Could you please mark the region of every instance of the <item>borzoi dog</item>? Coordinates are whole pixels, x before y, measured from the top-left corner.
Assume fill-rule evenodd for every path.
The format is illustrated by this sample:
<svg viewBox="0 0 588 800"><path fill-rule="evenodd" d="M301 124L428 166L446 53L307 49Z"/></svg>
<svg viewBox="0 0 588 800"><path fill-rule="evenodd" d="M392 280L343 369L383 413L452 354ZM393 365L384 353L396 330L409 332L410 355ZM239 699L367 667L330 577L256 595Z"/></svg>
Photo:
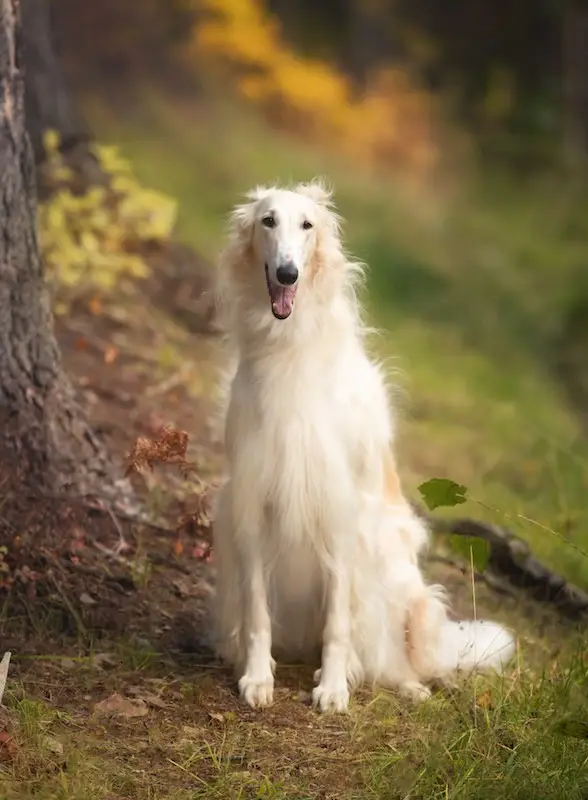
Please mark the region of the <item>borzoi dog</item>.
<svg viewBox="0 0 588 800"><path fill-rule="evenodd" d="M218 653L238 670L240 696L250 707L266 706L273 701L275 656L321 659L312 701L320 710L347 710L350 689L364 681L395 689L416 699L428 696L427 682L447 680L456 669L498 668L513 656L514 640L510 633L495 623L449 621L441 587L426 585L416 560L427 540L427 531L403 496L393 454L394 424L382 370L367 357L356 286L362 267L345 256L330 195L320 183L300 184L293 189L257 188L232 212L228 242L219 262L219 305L235 358L227 400L225 435L228 476L217 497L214 532L217 579L215 612Z"/></svg>

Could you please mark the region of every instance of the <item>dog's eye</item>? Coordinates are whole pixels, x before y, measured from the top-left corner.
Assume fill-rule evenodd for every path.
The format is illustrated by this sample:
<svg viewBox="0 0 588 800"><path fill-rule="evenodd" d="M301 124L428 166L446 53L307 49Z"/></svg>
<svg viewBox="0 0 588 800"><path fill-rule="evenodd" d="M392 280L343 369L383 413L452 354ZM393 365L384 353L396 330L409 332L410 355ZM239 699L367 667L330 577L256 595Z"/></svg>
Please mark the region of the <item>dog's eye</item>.
<svg viewBox="0 0 588 800"><path fill-rule="evenodd" d="M310 221L306 220L302 223L302 225L303 229L308 230L312 228L314 226L313 225Z"/></svg>
<svg viewBox="0 0 588 800"><path fill-rule="evenodd" d="M276 222L274 217L271 215L269 215L262 218L262 223L265 227L269 228L273 228L276 226Z"/></svg>

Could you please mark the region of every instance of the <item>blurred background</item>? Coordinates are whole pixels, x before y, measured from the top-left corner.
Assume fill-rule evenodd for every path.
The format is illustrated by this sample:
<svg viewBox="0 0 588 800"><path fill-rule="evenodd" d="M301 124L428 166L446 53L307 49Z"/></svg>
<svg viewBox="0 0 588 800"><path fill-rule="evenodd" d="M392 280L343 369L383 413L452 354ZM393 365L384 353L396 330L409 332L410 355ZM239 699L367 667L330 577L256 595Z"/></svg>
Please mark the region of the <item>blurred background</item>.
<svg viewBox="0 0 588 800"><path fill-rule="evenodd" d="M535 552L579 584L588 585L588 525L588 190L585 178L588 152L588 5L580 0L444 0L169 0L101 0L97 2L23 0L24 30L29 55L28 102L29 125L39 164L55 143L100 142L104 155L123 182L126 159L144 190L143 200L160 209L162 226L212 264L220 246L227 212L243 192L259 182L299 180L323 174L335 187L337 203L346 221L346 245L371 268L365 298L373 321L385 331L374 345L397 375L402 461L411 495L420 480L445 476L465 485L477 506L469 513L506 525L532 541ZM51 270L51 227L58 212L41 205L42 244ZM50 15L50 43L43 16Z"/></svg>

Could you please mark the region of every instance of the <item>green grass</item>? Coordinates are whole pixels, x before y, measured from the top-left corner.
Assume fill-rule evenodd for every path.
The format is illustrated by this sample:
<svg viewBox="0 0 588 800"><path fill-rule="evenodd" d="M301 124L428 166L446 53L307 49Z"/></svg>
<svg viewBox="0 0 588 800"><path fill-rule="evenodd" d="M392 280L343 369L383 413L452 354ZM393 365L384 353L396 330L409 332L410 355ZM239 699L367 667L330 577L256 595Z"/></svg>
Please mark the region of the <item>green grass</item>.
<svg viewBox="0 0 588 800"><path fill-rule="evenodd" d="M563 668L555 666L534 680L521 670L506 678L477 679L458 691L439 693L417 708L389 693L361 694L353 700L349 716L316 715L300 698L297 687L309 679L308 671L279 670L276 706L262 713L244 712L229 691L223 674L167 675L163 662L96 670L86 658L67 670L69 689L65 686L59 658L42 660L43 681L56 688L43 699L29 699L38 675L31 662L22 682L8 693L1 720L10 735L10 745L0 742L0 797L71 800L127 798L157 800L225 800L229 798L289 800L340 800L422 798L428 800L524 800L528 798L582 800L588 791L587 671L579 656ZM95 705L114 691L127 696L157 698L157 705L141 718L99 714Z"/></svg>
<svg viewBox="0 0 588 800"><path fill-rule="evenodd" d="M254 118L226 103L211 110L182 106L153 93L144 95L141 111L127 119L114 118L100 104L88 104L88 115L100 139L118 142L143 181L175 196L180 201L179 235L212 260L221 244L226 213L242 192L259 182L294 180L324 173L337 187L337 201L347 221L347 246L370 265L369 301L374 321L386 331L374 345L398 373L402 465L412 492L419 481L435 476L447 476L467 486L478 504L461 510L507 524L531 541L538 555L576 582L588 587L588 559L563 542L560 533L584 550L588 550L588 444L551 373L552 337L584 265L585 251L579 244L587 206L582 188L545 177L521 187L501 176L479 181L457 199L439 193L407 202L391 180L375 178L269 130Z"/></svg>

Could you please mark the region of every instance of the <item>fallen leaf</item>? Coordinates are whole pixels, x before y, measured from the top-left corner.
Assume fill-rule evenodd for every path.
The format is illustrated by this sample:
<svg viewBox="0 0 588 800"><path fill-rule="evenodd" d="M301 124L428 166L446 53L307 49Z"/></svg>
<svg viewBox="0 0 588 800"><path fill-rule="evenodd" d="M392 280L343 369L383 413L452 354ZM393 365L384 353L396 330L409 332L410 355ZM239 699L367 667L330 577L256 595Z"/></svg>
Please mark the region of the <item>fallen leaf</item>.
<svg viewBox="0 0 588 800"><path fill-rule="evenodd" d="M189 437L186 431L176 430L166 424L158 430L154 440L144 437L137 437L132 449L127 458L126 477L133 472L142 473L153 471L155 463L177 465L183 473L187 474L195 469L195 465L186 460L186 455Z"/></svg>
<svg viewBox="0 0 588 800"><path fill-rule="evenodd" d="M206 542L201 542L194 547L191 554L193 558L198 558L196 559L202 560L206 563L210 563L212 559L212 549L210 543Z"/></svg>
<svg viewBox="0 0 588 800"><path fill-rule="evenodd" d="M87 593L83 592L80 596L79 599L82 604L90 606L94 605L98 602Z"/></svg>
<svg viewBox="0 0 588 800"><path fill-rule="evenodd" d="M116 666L119 661L115 654L106 652L93 654L91 661L92 661L93 665L102 668L106 666Z"/></svg>
<svg viewBox="0 0 588 800"><path fill-rule="evenodd" d="M476 704L481 708L488 709L492 707L492 694L489 688L481 693L476 697Z"/></svg>
<svg viewBox="0 0 588 800"><path fill-rule="evenodd" d="M223 713L217 712L209 712L209 716L211 720L216 721L221 723L225 723L225 717Z"/></svg>
<svg viewBox="0 0 588 800"><path fill-rule="evenodd" d="M0 762L5 762L10 761L15 757L16 747L12 735L6 731L0 731Z"/></svg>
<svg viewBox="0 0 588 800"><path fill-rule="evenodd" d="M115 361L118 356L119 352L118 348L110 344L106 350L104 356L104 362L107 364L111 364Z"/></svg>
<svg viewBox="0 0 588 800"><path fill-rule="evenodd" d="M88 307L90 311L93 315L99 315L102 310L102 305L101 300L99 296L95 296L88 302Z"/></svg>
<svg viewBox="0 0 588 800"><path fill-rule="evenodd" d="M104 714L114 714L128 718L144 716L148 713L148 708L145 702L141 698L135 699L126 698L116 692L109 697L95 705L95 710Z"/></svg>
<svg viewBox="0 0 588 800"><path fill-rule="evenodd" d="M164 709L169 706L159 697L155 695L151 694L146 694L142 697L148 705L159 708Z"/></svg>
<svg viewBox="0 0 588 800"><path fill-rule="evenodd" d="M49 736L45 736L42 741L43 745L51 752L57 755L63 755L64 751L63 744L58 740L54 738Z"/></svg>
<svg viewBox="0 0 588 800"><path fill-rule="evenodd" d="M173 550L174 554L178 556L182 554L184 547L183 542L180 540L176 540L173 545Z"/></svg>

